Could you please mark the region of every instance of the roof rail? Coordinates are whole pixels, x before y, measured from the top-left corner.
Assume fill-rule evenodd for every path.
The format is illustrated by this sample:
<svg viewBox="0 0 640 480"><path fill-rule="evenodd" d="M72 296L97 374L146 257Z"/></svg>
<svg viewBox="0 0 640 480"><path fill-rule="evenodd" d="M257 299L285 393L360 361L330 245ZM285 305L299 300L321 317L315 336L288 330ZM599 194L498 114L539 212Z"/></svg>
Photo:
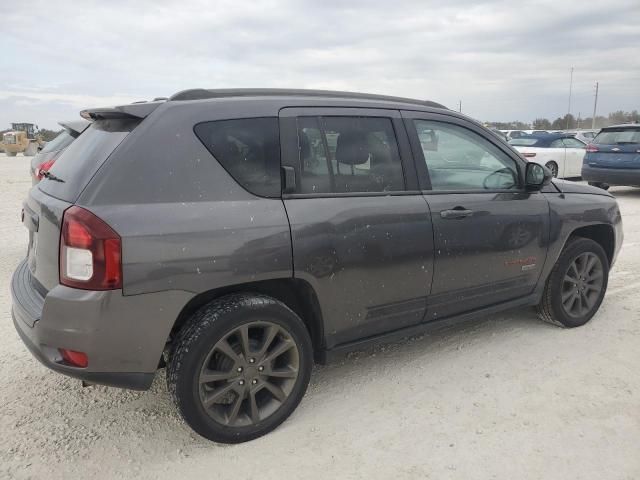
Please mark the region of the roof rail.
<svg viewBox="0 0 640 480"><path fill-rule="evenodd" d="M202 89L201 88L181 91L171 96L168 101L180 101L221 98L244 97L285 96L317 97L340 98L386 101L401 103L413 104L436 108L447 109L443 105L435 102L408 98L382 95L352 92L323 90L301 89L259 88L217 89Z"/></svg>

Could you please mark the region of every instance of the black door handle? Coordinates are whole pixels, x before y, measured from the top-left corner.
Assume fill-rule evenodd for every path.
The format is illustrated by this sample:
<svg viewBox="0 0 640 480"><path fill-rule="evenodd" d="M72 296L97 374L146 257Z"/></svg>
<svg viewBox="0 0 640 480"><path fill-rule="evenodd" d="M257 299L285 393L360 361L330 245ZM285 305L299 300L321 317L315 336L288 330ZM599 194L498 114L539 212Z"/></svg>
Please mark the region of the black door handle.
<svg viewBox="0 0 640 480"><path fill-rule="evenodd" d="M454 207L453 209L440 211L441 218L446 219L460 219L468 217L472 215L474 211L466 209L463 207Z"/></svg>

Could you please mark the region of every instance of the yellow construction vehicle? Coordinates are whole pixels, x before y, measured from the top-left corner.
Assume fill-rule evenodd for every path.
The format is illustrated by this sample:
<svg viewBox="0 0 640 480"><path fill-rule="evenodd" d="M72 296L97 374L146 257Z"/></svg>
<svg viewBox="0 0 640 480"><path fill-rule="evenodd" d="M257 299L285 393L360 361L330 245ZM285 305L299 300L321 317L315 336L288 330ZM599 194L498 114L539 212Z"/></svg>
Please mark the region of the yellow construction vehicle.
<svg viewBox="0 0 640 480"><path fill-rule="evenodd" d="M37 152L39 147L43 146L45 142L43 142L42 137L36 133L36 125L29 123L12 123L12 129L4 133L0 145L0 149L4 150L7 156L15 156L19 153L23 153L24 156L34 156Z"/></svg>

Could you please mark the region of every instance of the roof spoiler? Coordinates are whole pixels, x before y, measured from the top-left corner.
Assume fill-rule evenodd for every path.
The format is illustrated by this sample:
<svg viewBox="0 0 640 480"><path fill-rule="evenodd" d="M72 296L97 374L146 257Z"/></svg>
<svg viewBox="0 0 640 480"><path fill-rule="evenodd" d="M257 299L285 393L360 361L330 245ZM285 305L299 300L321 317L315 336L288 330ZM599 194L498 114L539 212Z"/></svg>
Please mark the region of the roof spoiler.
<svg viewBox="0 0 640 480"><path fill-rule="evenodd" d="M142 102L112 107L84 109L80 112L80 116L85 119L90 121L112 119L143 119L154 111L158 107L165 101L153 101L151 102Z"/></svg>

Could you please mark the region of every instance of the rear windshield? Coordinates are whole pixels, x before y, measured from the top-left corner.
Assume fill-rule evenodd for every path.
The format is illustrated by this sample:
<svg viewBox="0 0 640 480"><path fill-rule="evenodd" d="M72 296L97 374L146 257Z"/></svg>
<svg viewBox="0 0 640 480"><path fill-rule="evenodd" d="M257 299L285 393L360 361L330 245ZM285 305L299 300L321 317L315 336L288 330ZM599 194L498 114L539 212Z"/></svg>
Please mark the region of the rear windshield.
<svg viewBox="0 0 640 480"><path fill-rule="evenodd" d="M640 127L625 128L609 129L601 131L594 139L593 143L606 145L627 144L640 144Z"/></svg>
<svg viewBox="0 0 640 480"><path fill-rule="evenodd" d="M57 160L49 171L61 181L44 178L38 185L42 191L52 196L68 202L74 202L82 190L98 169L116 148L133 129L139 121L115 119L95 122L66 149Z"/></svg>
<svg viewBox="0 0 640 480"><path fill-rule="evenodd" d="M42 148L41 153L45 153L54 152L61 150L65 148L73 142L74 138L67 130L64 130L52 140L46 143L46 145Z"/></svg>

